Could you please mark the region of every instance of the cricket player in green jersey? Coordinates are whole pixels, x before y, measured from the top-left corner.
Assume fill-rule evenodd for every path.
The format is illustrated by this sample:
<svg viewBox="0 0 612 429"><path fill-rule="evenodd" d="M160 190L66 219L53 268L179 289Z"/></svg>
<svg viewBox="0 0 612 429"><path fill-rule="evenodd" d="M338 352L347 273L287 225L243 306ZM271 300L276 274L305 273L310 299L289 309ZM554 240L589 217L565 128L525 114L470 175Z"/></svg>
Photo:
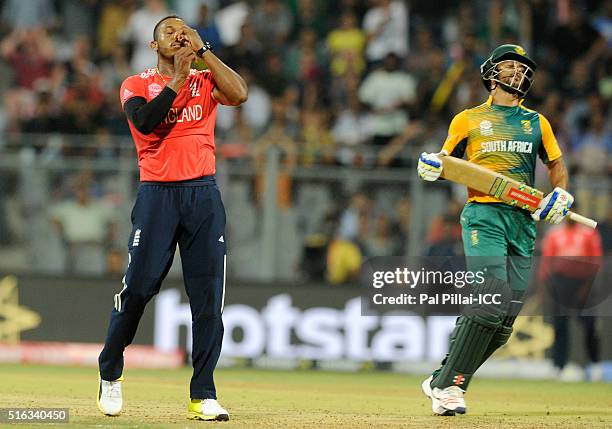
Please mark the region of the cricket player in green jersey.
<svg viewBox="0 0 612 429"><path fill-rule="evenodd" d="M550 181L554 190L544 198L536 211L532 214L523 209L505 204L493 197L468 189L468 201L461 214L462 238L468 269L486 271L486 280L481 285L473 284L473 294L498 294L502 299L499 305L475 306L467 307L458 319L450 340L449 350L439 369L423 382L422 389L431 400L433 413L441 415L453 415L466 412L464 394L474 373L496 350L507 342L512 332L512 325L522 305L522 298L527 285L536 235L535 221L544 220L550 223L559 223L567 214L574 198L567 192L568 176L561 152L548 120L542 115L523 106L523 100L532 84L536 65L521 46L505 44L496 48L481 67L481 78L490 95L485 103L457 114L451 122L447 138L440 153L423 153L418 160L418 174L425 181L434 181L440 176L443 166L438 155L444 153L469 160L529 185L533 185L537 156L547 165Z"/></svg>

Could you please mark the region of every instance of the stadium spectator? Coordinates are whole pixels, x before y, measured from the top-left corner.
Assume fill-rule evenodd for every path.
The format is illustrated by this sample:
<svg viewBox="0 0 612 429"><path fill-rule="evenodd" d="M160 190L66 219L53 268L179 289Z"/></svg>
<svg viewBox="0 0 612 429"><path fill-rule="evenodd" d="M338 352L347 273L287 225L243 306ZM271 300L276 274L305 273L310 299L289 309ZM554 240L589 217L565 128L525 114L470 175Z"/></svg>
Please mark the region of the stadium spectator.
<svg viewBox="0 0 612 429"><path fill-rule="evenodd" d="M255 179L255 186L256 192L255 199L260 202L265 188L265 179L266 163L269 157L275 155L270 149L277 150L276 154L279 158L282 166L278 179L278 185L277 194L279 207L288 208L291 204L291 184L292 182L291 173L297 162L298 151L294 140L286 134L285 105L283 99L279 98L272 99L272 120L267 130L261 137L257 139L252 149L252 154L257 172L257 176Z"/></svg>
<svg viewBox="0 0 612 429"><path fill-rule="evenodd" d="M335 164L335 142L327 124L328 120L327 113L320 110L304 110L302 113L301 127L302 131L300 146L301 163L305 166L311 166L315 164Z"/></svg>
<svg viewBox="0 0 612 429"><path fill-rule="evenodd" d="M268 124L271 116L271 99L268 93L259 85L252 80L249 72L246 71L242 74L243 78L246 75L245 81L249 83L249 100L241 106L241 113L247 125L254 130L256 134L260 134Z"/></svg>
<svg viewBox="0 0 612 429"><path fill-rule="evenodd" d="M364 50L366 38L364 32L359 28L355 14L350 10L345 10L340 19L340 25L335 29L330 32L327 38L327 47L330 53L330 69L333 76L341 76L350 73L360 76L365 67L364 54Z"/></svg>
<svg viewBox="0 0 612 429"><path fill-rule="evenodd" d="M59 112L57 106L54 105L51 94L46 91L41 91L37 93L36 105L36 109L32 117L21 121L20 130L26 133L47 134L51 134L59 131ZM40 138L45 139L41 135Z"/></svg>
<svg viewBox="0 0 612 429"><path fill-rule="evenodd" d="M194 22L192 26L199 34L202 39L208 41L211 45L213 49L218 49L222 47L221 37L217 26L213 19L209 15L209 8L207 4L202 4L199 8L197 21ZM179 15L182 16L193 16L191 15Z"/></svg>
<svg viewBox="0 0 612 429"><path fill-rule="evenodd" d="M287 6L279 0L263 0L256 5L251 15L250 19L259 40L266 41L266 45L273 48L281 48L287 39L293 27L293 18Z"/></svg>
<svg viewBox="0 0 612 429"><path fill-rule="evenodd" d="M91 42L88 36L79 36L73 39L71 48L72 48L70 56L66 63L67 71L67 80L71 83L75 81L77 75L83 75L92 80L98 78L96 74L98 70L98 66L96 65L92 56L93 51Z"/></svg>
<svg viewBox="0 0 612 429"><path fill-rule="evenodd" d="M300 83L311 81L320 81L324 79L324 74L325 56L324 49L317 39L316 33L311 29L304 29L300 34L298 42L293 44L288 50L283 59L285 75L288 80Z"/></svg>
<svg viewBox="0 0 612 429"><path fill-rule="evenodd" d="M369 64L377 64L384 60L389 54L394 54L401 58L405 58L408 53L408 12L405 2L397 0L375 0L375 5L366 12L363 22L363 27L367 35L366 58Z"/></svg>
<svg viewBox="0 0 612 429"><path fill-rule="evenodd" d="M413 72L418 78L425 78L431 71L431 67L434 62L432 56L440 52L440 49L436 46L433 34L431 28L421 25L416 28L413 46L411 46L411 54L407 60L407 68Z"/></svg>
<svg viewBox="0 0 612 429"><path fill-rule="evenodd" d="M238 117L240 117L240 121L245 123L256 135L260 135L269 123L271 115L271 100L269 94L254 80L254 76L248 68L236 68L247 84L249 88L249 99L237 109L220 105L217 110L217 126L224 134L231 133L235 123L239 121Z"/></svg>
<svg viewBox="0 0 612 429"><path fill-rule="evenodd" d="M388 215L382 213L375 217L372 230L364 237L363 245L364 249L364 256L369 257L389 257L398 255L400 250L400 242L397 237L392 234L392 222Z"/></svg>
<svg viewBox="0 0 612 429"><path fill-rule="evenodd" d="M53 25L56 20L56 12L53 0L5 0L2 12L2 20L5 25L12 29L20 29L24 30L34 28L43 27L47 28Z"/></svg>
<svg viewBox="0 0 612 429"><path fill-rule="evenodd" d="M127 53L127 51L123 45L119 45L112 51L111 55L100 63L101 79L101 85L104 92L116 94L115 90L120 86L124 79L132 74Z"/></svg>
<svg viewBox="0 0 612 429"><path fill-rule="evenodd" d="M337 235L342 239L358 242L360 236L363 231L361 227L364 223L360 219L366 219L366 225L370 214L372 204L369 198L362 192L358 192L351 197L348 205L341 214L338 226L338 231Z"/></svg>
<svg viewBox="0 0 612 429"><path fill-rule="evenodd" d="M217 23L222 41L225 46L233 46L238 42L242 26L247 22L252 10L250 5L254 2L240 1L231 4L224 0L223 3L215 15L215 22Z"/></svg>
<svg viewBox="0 0 612 429"><path fill-rule="evenodd" d="M358 166L364 163L363 145L367 142L370 136L367 124L367 118L355 93L348 97L348 102L337 112L335 121L332 127L331 132L336 143L337 147L337 161L342 165L349 165Z"/></svg>
<svg viewBox="0 0 612 429"><path fill-rule="evenodd" d="M191 17L196 17L201 10L201 5L206 5L209 10L208 12L212 13L218 10L221 4L232 3L225 0L169 0L170 9L174 11L178 16Z"/></svg>
<svg viewBox="0 0 612 429"><path fill-rule="evenodd" d="M91 134L95 131L99 118L100 109L105 98L103 93L96 81L92 80L86 75L82 73L76 73L74 79L74 83L67 87L63 101L63 106L61 122L61 131L67 134L78 134L82 135Z"/></svg>
<svg viewBox="0 0 612 429"><path fill-rule="evenodd" d="M380 167L405 167L413 164L412 154L416 151L409 144L419 137L422 133L423 129L423 124L419 121L411 121L406 127L403 132L395 137L383 148L378 152L376 165Z"/></svg>
<svg viewBox="0 0 612 429"><path fill-rule="evenodd" d="M297 85L291 85L286 87L282 97L284 105L285 132L294 140L298 137L300 130L300 119L301 109L299 104L300 102L300 92Z"/></svg>
<svg viewBox="0 0 612 429"><path fill-rule="evenodd" d="M251 144L255 139L256 134L246 121L244 119L244 115L240 114L235 115L235 120L231 128L225 132L224 137L221 144L217 146L217 150L221 158L232 163L245 160L248 161L250 157Z"/></svg>
<svg viewBox="0 0 612 429"><path fill-rule="evenodd" d="M115 91L106 93L103 103L97 115L96 124L99 128L102 128L112 135L117 136L129 136L129 127L125 119L125 114L116 101L116 95L119 91L119 86L117 86ZM119 143L126 141L118 138L115 142L115 146L123 146Z"/></svg>
<svg viewBox="0 0 612 429"><path fill-rule="evenodd" d="M458 238L456 233L457 219L455 216L448 214L443 214L436 223L436 240L431 243L427 250L426 254L427 256L448 257L462 256L463 252L460 234Z"/></svg>
<svg viewBox="0 0 612 429"><path fill-rule="evenodd" d="M120 279L124 275L125 269L125 252L123 248L112 247L107 251L106 256L106 272L109 276L114 277Z"/></svg>
<svg viewBox="0 0 612 429"><path fill-rule="evenodd" d="M100 201L92 198L90 194L91 178L86 173L76 177L73 184L74 198L66 199L51 207L50 212L50 218L66 247L66 266L68 271L73 273L100 274L105 271L105 248L112 240L115 221L111 209Z"/></svg>
<svg viewBox="0 0 612 429"><path fill-rule="evenodd" d="M258 77L259 81L265 90L273 97L280 97L284 91L288 83L283 70L283 59L279 53L269 53L264 60L265 67L261 69Z"/></svg>
<svg viewBox="0 0 612 429"><path fill-rule="evenodd" d="M573 152L572 157L577 170L574 180L576 184L576 196L581 202L582 213L587 216L603 219L607 216L607 208L610 204L610 186L609 179L612 172L612 130L610 123L606 123L604 112L600 111L593 111L589 120L587 130L575 139L573 146Z"/></svg>
<svg viewBox="0 0 612 429"><path fill-rule="evenodd" d="M402 132L406 126L408 119L405 108L415 102L416 96L416 81L410 74L402 70L400 60L395 54L388 54L384 60L383 66L374 70L365 77L359 89L359 99L371 109L371 123L373 138L373 145L378 146L384 146L394 137Z"/></svg>
<svg viewBox="0 0 612 429"><path fill-rule="evenodd" d="M330 243L328 247L326 266L327 270L326 275L326 279L330 284L335 285L356 281L359 275L363 257L361 250L354 242L340 238L334 238Z"/></svg>
<svg viewBox="0 0 612 429"><path fill-rule="evenodd" d="M98 19L97 36L97 46L99 57L104 58L112 54L119 44L122 31L126 27L132 13L134 5L134 0L108 0L102 5L100 15Z"/></svg>
<svg viewBox="0 0 612 429"><path fill-rule="evenodd" d="M36 27L27 29L17 28L0 42L0 53L5 60L9 63L14 73L16 85L23 88L32 89L37 81L41 79L49 78L51 73L51 67L55 52L54 46L46 31L43 27Z"/></svg>
<svg viewBox="0 0 612 429"><path fill-rule="evenodd" d="M304 29L311 29L315 31L318 39L324 39L329 29L328 17L325 11L325 9L328 3L335 3L322 0L290 0L295 23L292 36L292 39L297 39Z"/></svg>
<svg viewBox="0 0 612 429"><path fill-rule="evenodd" d="M598 226L602 240L602 244L604 256L608 257L612 256L612 205L609 205L607 209L607 215Z"/></svg>
<svg viewBox="0 0 612 429"><path fill-rule="evenodd" d="M591 78L588 63L585 61L580 60L573 63L570 68L570 73L564 85L565 91L573 98L582 98L586 96L594 90L594 83Z"/></svg>
<svg viewBox="0 0 612 429"><path fill-rule="evenodd" d="M458 201L451 199L448 204L444 213L434 217L429 227L429 231L427 237L427 243L431 246L435 246L444 241L461 242L461 227L458 221L463 207ZM450 230L447 224L451 225Z"/></svg>
<svg viewBox="0 0 612 429"><path fill-rule="evenodd" d="M61 20L61 26L63 37L68 40L72 40L76 37L86 36L90 36L92 31L95 27L96 13L96 9L100 0L64 0L59 3L59 8Z"/></svg>
<svg viewBox="0 0 612 429"><path fill-rule="evenodd" d="M170 15L164 0L144 0L143 6L133 12L129 19L122 36L122 40L131 45L133 52L130 63L133 72L139 71L154 66L156 59L155 53L149 46L150 41L153 40L152 28L164 17Z"/></svg>
<svg viewBox="0 0 612 429"><path fill-rule="evenodd" d="M392 232L398 241L398 255L406 255L410 234L411 213L412 211L411 201L409 195L398 199L393 208Z"/></svg>
<svg viewBox="0 0 612 429"><path fill-rule="evenodd" d="M552 31L551 38L551 44L559 55L563 61L564 69L568 70L571 63L577 59L590 63L596 59L606 48L606 42L588 20L583 9L577 1L571 1L567 19L561 21L557 27Z"/></svg>
<svg viewBox="0 0 612 429"><path fill-rule="evenodd" d="M263 51L263 44L257 39L253 25L247 21L240 28L240 35L237 43L235 45L228 47L228 62L237 68L246 69L258 73L260 69L260 62Z"/></svg>

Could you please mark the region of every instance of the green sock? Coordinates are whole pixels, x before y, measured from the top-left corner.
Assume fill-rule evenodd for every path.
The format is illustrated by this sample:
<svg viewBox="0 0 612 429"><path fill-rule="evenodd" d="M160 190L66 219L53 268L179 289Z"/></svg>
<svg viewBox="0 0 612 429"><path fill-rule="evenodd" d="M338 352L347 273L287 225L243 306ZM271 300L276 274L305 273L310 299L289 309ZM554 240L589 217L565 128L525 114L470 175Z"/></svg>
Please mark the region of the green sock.
<svg viewBox="0 0 612 429"><path fill-rule="evenodd" d="M480 305L475 305L466 309L463 315L459 318L450 338L449 351L440 368L434 372L431 386L442 389L454 385L466 390L473 375L484 360L498 347L491 343L501 326L509 304L511 294L506 282L492 278L486 281L480 288L474 290L475 293L489 293L493 292L501 294L502 304L497 306L491 305L486 306Z"/></svg>

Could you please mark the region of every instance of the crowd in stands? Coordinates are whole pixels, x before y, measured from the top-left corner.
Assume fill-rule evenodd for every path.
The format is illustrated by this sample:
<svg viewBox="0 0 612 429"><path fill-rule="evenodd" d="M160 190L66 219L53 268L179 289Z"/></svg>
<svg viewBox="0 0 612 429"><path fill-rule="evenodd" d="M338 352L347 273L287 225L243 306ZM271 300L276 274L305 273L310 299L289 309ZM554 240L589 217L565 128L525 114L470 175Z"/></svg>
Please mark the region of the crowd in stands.
<svg viewBox="0 0 612 429"><path fill-rule="evenodd" d="M155 23L172 12L180 15L212 44L215 53L243 76L249 85L249 101L239 108L218 107L216 136L220 156L231 162L250 164L261 171L268 148L275 146L281 151L286 178L294 169L323 165L365 169L413 167L416 154L441 147L451 117L466 107L483 103L487 95L480 81L479 66L494 47L502 43L520 43L539 64L534 85L524 105L547 116L571 168L574 191L585 214L601 219L608 218L612 165L612 50L612 3L604 0L473 0L469 1L335 0L2 0L1 4L0 47L0 130L4 135L0 147L14 141L36 144L38 152L53 139L18 138L24 134L94 135L92 146L84 149L63 145L59 156L115 157L111 142L130 145L128 127L119 102L118 88L125 77L155 66L155 53L148 47ZM352 243L359 258L403 252L408 234L404 222L410 210L407 195L397 197L389 213L378 212L371 196L359 192L340 201L330 201L316 230L326 230L327 244ZM451 207L436 222L428 242L430 254L456 250L456 209ZM64 198L77 194L66 182ZM327 252L326 261L333 266L334 252ZM281 205L295 205L290 194Z"/></svg>

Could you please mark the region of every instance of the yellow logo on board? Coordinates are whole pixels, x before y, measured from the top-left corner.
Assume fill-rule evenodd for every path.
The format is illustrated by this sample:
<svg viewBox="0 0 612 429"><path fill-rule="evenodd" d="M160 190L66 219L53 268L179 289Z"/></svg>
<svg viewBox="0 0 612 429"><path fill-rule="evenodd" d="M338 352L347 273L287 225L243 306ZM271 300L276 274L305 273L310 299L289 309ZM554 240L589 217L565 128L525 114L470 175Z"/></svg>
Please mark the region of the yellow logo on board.
<svg viewBox="0 0 612 429"><path fill-rule="evenodd" d="M514 48L515 52L519 54L520 55L526 55L526 51L520 46L518 46Z"/></svg>
<svg viewBox="0 0 612 429"><path fill-rule="evenodd" d="M507 357L533 359L544 359L546 350L554 343L554 332L552 326L546 323L543 316L525 316L517 318L514 327L514 331L509 341L496 355L498 357Z"/></svg>
<svg viewBox="0 0 612 429"><path fill-rule="evenodd" d="M13 276L8 276L0 279L0 342L19 342L21 332L27 330L35 328L40 324L41 318L39 314L25 307L19 305L18 300L17 278Z"/></svg>

